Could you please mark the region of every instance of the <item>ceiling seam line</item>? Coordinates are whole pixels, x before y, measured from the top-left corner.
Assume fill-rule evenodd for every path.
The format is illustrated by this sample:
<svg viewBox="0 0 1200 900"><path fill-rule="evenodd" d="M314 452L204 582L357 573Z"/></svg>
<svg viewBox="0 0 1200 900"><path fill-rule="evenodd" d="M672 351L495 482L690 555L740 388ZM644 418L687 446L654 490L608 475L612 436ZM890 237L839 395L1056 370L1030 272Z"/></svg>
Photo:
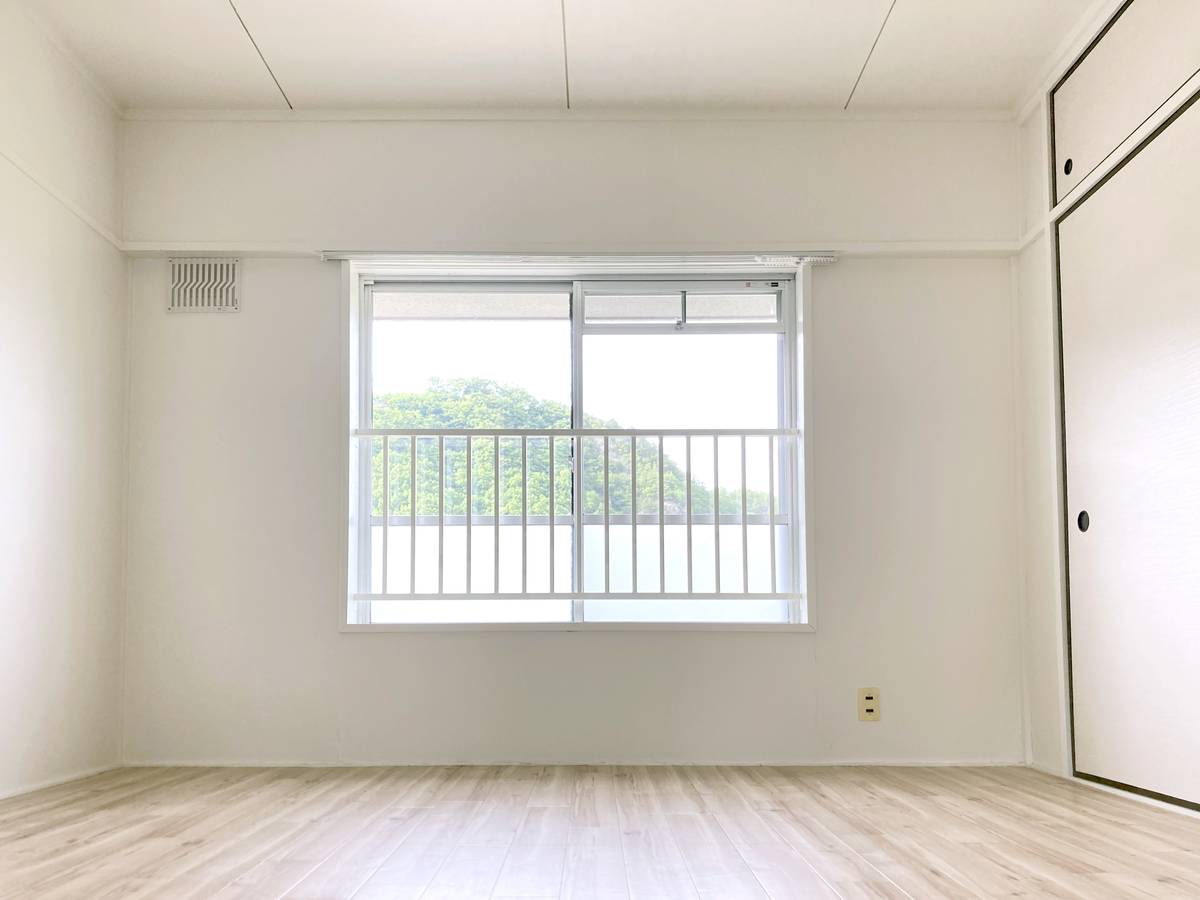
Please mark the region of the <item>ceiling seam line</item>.
<svg viewBox="0 0 1200 900"><path fill-rule="evenodd" d="M566 0L560 0L560 17L562 29L562 39L564 70L564 81L566 109L571 110L571 100L569 70L566 15L565 6Z"/></svg>
<svg viewBox="0 0 1200 900"><path fill-rule="evenodd" d="M234 0L228 0L230 6L238 20L244 32L251 43L279 92L290 110L294 110L295 108L279 81L236 6Z"/></svg>
<svg viewBox="0 0 1200 900"><path fill-rule="evenodd" d="M880 40L898 0L892 0L888 10L884 17L883 21L851 89L850 93L843 107L844 111L848 109L876 48Z"/></svg>

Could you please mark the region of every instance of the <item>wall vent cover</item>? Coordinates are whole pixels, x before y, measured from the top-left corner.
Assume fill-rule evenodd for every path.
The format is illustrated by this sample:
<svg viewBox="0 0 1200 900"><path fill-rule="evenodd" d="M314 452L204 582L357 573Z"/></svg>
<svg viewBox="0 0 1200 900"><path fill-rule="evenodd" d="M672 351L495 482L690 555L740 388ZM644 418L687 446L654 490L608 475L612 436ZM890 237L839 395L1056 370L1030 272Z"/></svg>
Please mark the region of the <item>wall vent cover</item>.
<svg viewBox="0 0 1200 900"><path fill-rule="evenodd" d="M235 258L170 258L171 288L168 308L169 312L235 312L239 309L240 297L240 260Z"/></svg>

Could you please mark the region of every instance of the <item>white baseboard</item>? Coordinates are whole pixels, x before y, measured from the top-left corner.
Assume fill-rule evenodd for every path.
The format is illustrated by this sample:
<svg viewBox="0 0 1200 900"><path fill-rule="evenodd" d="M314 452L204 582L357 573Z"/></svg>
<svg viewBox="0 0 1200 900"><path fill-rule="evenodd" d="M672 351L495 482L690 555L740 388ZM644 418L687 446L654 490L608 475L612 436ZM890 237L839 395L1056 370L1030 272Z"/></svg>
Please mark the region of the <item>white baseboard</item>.
<svg viewBox="0 0 1200 900"><path fill-rule="evenodd" d="M1162 810L1180 814L1200 820L1200 812L1180 805L1159 800L1130 791L1104 784L1088 779L1075 777L1073 774L1056 772L1049 769L1039 768L1039 770L1068 782L1106 793L1118 797L1135 801Z"/></svg>
<svg viewBox="0 0 1200 900"><path fill-rule="evenodd" d="M1056 777L1074 780L1068 770L1063 769L1035 762L1030 762L1026 764L1028 768Z"/></svg>
<svg viewBox="0 0 1200 900"><path fill-rule="evenodd" d="M369 762L292 760L288 761L273 761L196 760L142 761L108 765L82 770L36 783L0 790L0 801L123 768L365 768L455 766L502 766L517 765L540 766L669 766L776 767L813 768L846 767L950 768L955 767L1025 767L1024 763L1016 759L941 760L868 760L780 761L644 760L570 762L559 760L524 761L502 760L450 760L387 762ZM1167 805L1030 765L1052 775L1161 806Z"/></svg>
<svg viewBox="0 0 1200 900"><path fill-rule="evenodd" d="M120 764L115 763L98 767L83 770L27 785L0 789L0 800L3 800L90 777L124 767Z"/></svg>
<svg viewBox="0 0 1200 900"><path fill-rule="evenodd" d="M666 766L779 767L815 768L820 767L931 767L1024 767L1025 763L1018 759L983 759L875 760L853 759L829 760L773 760L651 759L589 760L537 759L465 759L444 758L435 760L409 759L398 761L355 761L342 759L329 761L295 760L228 760L198 759L159 761L140 760L126 762L125 766L131 768L182 768L189 767L212 768L363 768L453 766Z"/></svg>

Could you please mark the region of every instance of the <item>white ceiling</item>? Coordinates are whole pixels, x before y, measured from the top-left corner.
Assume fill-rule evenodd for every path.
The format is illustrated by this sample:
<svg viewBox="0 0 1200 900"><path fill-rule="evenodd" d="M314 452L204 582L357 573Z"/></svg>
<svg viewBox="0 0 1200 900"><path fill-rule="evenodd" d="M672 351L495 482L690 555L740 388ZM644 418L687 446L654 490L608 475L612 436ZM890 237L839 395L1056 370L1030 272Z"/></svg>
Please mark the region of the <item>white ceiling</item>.
<svg viewBox="0 0 1200 900"><path fill-rule="evenodd" d="M897 0L854 98L854 107L862 109L918 105L927 108L999 108L1012 106L1027 99L1019 93L1029 89L1062 41L1093 5L1092 0Z"/></svg>
<svg viewBox="0 0 1200 900"><path fill-rule="evenodd" d="M556 107L564 103L562 36L559 0L314 0L235 0L239 12L287 94L296 108ZM185 0L225 4L228 0ZM139 4L148 0L121 0Z"/></svg>
<svg viewBox="0 0 1200 900"><path fill-rule="evenodd" d="M853 0L834 3L819 0L567 0L567 21L573 107L801 107L842 108L892 0Z"/></svg>
<svg viewBox="0 0 1200 900"><path fill-rule="evenodd" d="M1020 101L1031 80L1095 0L894 0L824 0L335 0L27 0L125 108L287 109L284 95L297 110L410 109L564 109L569 95L572 110L841 109L853 92L852 109L1008 109Z"/></svg>
<svg viewBox="0 0 1200 900"><path fill-rule="evenodd" d="M281 98L226 0L110 0L101 3L84 0L32 0L30 6L53 26L91 72L124 107L212 107L267 108L281 104Z"/></svg>

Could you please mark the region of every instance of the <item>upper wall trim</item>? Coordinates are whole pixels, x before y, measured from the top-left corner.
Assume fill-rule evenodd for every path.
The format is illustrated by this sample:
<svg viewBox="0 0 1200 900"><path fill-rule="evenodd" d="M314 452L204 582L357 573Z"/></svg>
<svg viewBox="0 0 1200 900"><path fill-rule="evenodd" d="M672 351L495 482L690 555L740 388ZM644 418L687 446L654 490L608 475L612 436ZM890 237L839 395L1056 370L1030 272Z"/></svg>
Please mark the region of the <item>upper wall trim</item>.
<svg viewBox="0 0 1200 900"><path fill-rule="evenodd" d="M931 109L858 111L811 109L768 109L661 110L609 109L588 111L544 109L428 109L406 110L372 109L325 110L215 109L129 109L120 114L124 120L162 122L185 121L339 122L436 121L742 121L901 122L1013 122L1013 110L941 110Z"/></svg>
<svg viewBox="0 0 1200 900"><path fill-rule="evenodd" d="M803 254L844 258L900 258L923 259L962 258L1003 258L1018 255L1020 242L954 241L842 242L812 241L784 246L762 245L758 249L762 254L795 253L795 246L808 246L820 249ZM266 242L123 242L120 247L129 255L139 257L203 256L233 254L245 257L355 259L374 256L395 257L402 254L394 248L320 249L304 245ZM641 253L661 253L720 254L737 252L726 248L677 245L669 248L640 248ZM542 246L536 249L536 255L579 253L579 248L565 245L561 247ZM492 250L474 255L493 253L511 255L520 251ZM443 254L453 252L430 250L429 254Z"/></svg>
<svg viewBox="0 0 1200 900"><path fill-rule="evenodd" d="M0 148L0 157L9 163L30 181L62 206L115 248L120 251L126 251L123 242L119 236L88 213L65 194L53 186L45 179L37 173L33 167L19 157Z"/></svg>

